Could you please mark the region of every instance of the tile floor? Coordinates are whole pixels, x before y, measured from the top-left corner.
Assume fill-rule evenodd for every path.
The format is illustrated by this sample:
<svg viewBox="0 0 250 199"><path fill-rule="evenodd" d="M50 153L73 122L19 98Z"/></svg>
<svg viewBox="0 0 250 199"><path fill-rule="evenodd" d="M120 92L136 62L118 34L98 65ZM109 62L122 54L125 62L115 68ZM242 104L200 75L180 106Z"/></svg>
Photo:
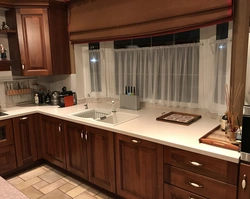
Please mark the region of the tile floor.
<svg viewBox="0 0 250 199"><path fill-rule="evenodd" d="M31 170L30 170L6 180L14 186L28 197L31 199L73 199L71 198L78 199L111 199L111 197L90 186L79 181L47 165L42 165Z"/></svg>

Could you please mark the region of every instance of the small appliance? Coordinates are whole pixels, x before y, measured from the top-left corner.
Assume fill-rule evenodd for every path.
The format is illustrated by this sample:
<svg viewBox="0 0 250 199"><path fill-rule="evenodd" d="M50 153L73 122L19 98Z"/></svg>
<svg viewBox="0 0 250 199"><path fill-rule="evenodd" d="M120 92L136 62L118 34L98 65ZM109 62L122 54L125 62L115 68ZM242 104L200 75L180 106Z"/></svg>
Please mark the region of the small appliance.
<svg viewBox="0 0 250 199"><path fill-rule="evenodd" d="M243 108L243 113L242 128L242 132L241 149L241 160L245 161L250 162L250 105L245 105Z"/></svg>

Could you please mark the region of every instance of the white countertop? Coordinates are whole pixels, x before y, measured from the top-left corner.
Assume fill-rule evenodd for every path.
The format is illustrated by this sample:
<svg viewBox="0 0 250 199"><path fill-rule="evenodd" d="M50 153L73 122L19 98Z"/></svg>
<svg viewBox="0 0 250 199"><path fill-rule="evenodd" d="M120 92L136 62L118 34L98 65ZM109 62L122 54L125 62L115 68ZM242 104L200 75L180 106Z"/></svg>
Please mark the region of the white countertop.
<svg viewBox="0 0 250 199"><path fill-rule="evenodd" d="M0 120L11 118L34 113L40 113L70 121L83 124L94 127L100 128L114 132L131 136L142 139L185 150L202 154L236 163L239 162L240 153L236 151L230 150L201 143L199 143L199 138L206 134L220 124L218 117L198 109L180 108L171 108L163 106L154 106L143 108L137 111L117 108L117 112L120 111L140 115L140 116L132 120L116 125L107 124L100 122L75 117L70 115L75 112L85 111L83 104L73 106L64 108L60 108L57 106L39 106L29 105L4 109L5 112L10 115L0 117ZM156 118L162 115L162 111L167 113L171 111L176 111L202 115L202 118L188 126L170 123L166 122L156 121ZM99 108L109 110L111 110L111 105L107 103L89 103L89 108Z"/></svg>

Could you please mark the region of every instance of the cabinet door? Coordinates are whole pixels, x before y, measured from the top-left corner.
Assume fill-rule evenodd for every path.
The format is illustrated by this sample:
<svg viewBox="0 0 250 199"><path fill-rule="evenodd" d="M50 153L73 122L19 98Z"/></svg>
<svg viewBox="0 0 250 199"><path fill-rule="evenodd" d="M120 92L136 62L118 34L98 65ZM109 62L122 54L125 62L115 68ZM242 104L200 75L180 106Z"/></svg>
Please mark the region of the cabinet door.
<svg viewBox="0 0 250 199"><path fill-rule="evenodd" d="M250 181L250 165L248 164L241 163L240 166L239 180L238 185L238 198L241 199L249 199L250 197L250 183L249 185Z"/></svg>
<svg viewBox="0 0 250 199"><path fill-rule="evenodd" d="M17 163L18 167L25 165L28 165L36 160L37 160L37 155L36 134L34 126L34 116L32 115L27 115L29 116L25 116L16 118L13 119L14 134L16 151Z"/></svg>
<svg viewBox="0 0 250 199"><path fill-rule="evenodd" d="M163 198L163 146L158 144L142 140L135 139L131 137L127 136L120 135L116 135L115 143L116 155L116 168L117 190L118 195L120 195L125 198L136 199L150 199L154 198L161 199Z"/></svg>
<svg viewBox="0 0 250 199"><path fill-rule="evenodd" d="M9 120L4 120L0 121L0 147L2 147L10 145L14 143L13 136L12 122L11 119L7 119Z"/></svg>
<svg viewBox="0 0 250 199"><path fill-rule="evenodd" d="M22 67L23 75L31 76L40 75L50 75L52 66L51 61L50 41L49 34L49 30L47 10L45 7L44 9L38 8L31 8L23 9L16 9L16 15L18 36Z"/></svg>
<svg viewBox="0 0 250 199"><path fill-rule="evenodd" d="M111 132L100 129L90 127L86 127L88 148L88 165L89 181L94 184L98 185L98 186L115 193L115 174L114 151L114 146L113 133Z"/></svg>
<svg viewBox="0 0 250 199"><path fill-rule="evenodd" d="M16 168L16 164L15 149L14 144L3 147L0 147L0 175L12 170Z"/></svg>
<svg viewBox="0 0 250 199"><path fill-rule="evenodd" d="M62 120L55 118L47 116L42 115L41 117L40 126L41 132L40 132L42 139L42 150L43 158L56 165L63 168L66 168L65 159L65 150L64 139L64 135L62 127Z"/></svg>
<svg viewBox="0 0 250 199"><path fill-rule="evenodd" d="M64 127L66 146L66 152L67 170L85 179L89 178L88 177L87 166L87 141L85 138L85 133L84 126L79 124L64 121Z"/></svg>

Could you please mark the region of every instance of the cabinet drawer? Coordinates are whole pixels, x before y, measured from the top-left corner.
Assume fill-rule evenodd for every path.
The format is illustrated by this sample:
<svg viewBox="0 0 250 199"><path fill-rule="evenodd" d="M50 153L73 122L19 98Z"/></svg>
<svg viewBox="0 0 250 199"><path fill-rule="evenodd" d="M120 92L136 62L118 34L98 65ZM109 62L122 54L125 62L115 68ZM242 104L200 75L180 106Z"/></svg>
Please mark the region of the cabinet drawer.
<svg viewBox="0 0 250 199"><path fill-rule="evenodd" d="M187 170L192 171L199 174L213 178L221 181L235 185L237 185L237 178L238 166L236 163L228 162L224 160L219 159L203 155L179 149L167 147L164 147L164 162L171 165Z"/></svg>
<svg viewBox="0 0 250 199"><path fill-rule="evenodd" d="M206 199L208 198L203 197L193 193L187 191L174 186L168 184L164 184L164 199Z"/></svg>
<svg viewBox="0 0 250 199"><path fill-rule="evenodd" d="M235 199L236 197L236 193L237 191L236 186L230 185L226 183L207 177L175 167L171 166L169 170L170 170L170 183L175 186L177 186L184 189L199 195L209 198L216 199L220 199L224 198L229 199Z"/></svg>

